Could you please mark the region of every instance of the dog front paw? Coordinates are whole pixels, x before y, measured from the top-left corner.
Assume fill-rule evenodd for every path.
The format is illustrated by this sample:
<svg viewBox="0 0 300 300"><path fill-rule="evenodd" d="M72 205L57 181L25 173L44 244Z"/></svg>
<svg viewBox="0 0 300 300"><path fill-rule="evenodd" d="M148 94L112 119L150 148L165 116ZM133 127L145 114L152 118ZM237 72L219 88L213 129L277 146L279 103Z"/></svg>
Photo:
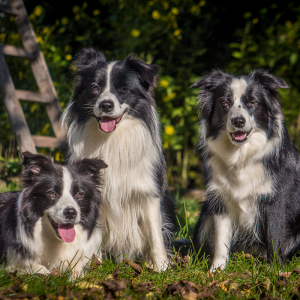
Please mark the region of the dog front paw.
<svg viewBox="0 0 300 300"><path fill-rule="evenodd" d="M158 259L160 260L156 260L154 264L154 271L158 272L162 272L166 270L167 269L169 264L168 259Z"/></svg>
<svg viewBox="0 0 300 300"><path fill-rule="evenodd" d="M216 272L217 269L224 270L226 268L227 262L226 260L213 260L212 266L210 267L210 271L212 272Z"/></svg>

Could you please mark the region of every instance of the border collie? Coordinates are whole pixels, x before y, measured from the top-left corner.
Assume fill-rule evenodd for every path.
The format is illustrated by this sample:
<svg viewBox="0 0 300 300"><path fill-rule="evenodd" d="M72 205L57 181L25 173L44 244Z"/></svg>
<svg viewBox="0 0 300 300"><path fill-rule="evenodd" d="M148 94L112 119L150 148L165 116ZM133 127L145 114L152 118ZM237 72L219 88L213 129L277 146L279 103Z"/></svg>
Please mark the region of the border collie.
<svg viewBox="0 0 300 300"><path fill-rule="evenodd" d="M23 188L21 192L9 192L0 194L0 255L2 262L10 268L28 271L35 271L47 274L55 267L62 271L71 270L76 278L83 271L93 254L100 257L101 235L99 224L99 207L101 203L100 184L100 169L107 167L105 163L98 159L84 159L67 166L61 166L53 163L51 159L39 154L32 154L24 151L23 156L24 169L22 174Z"/></svg>
<svg viewBox="0 0 300 300"><path fill-rule="evenodd" d="M291 259L294 254L300 249L300 164L298 151L290 140L285 124L279 100L278 88L289 88L284 80L276 77L262 70L257 70L246 76L234 77L219 70L215 70L195 83L192 87L200 89L201 126L200 130L201 134L200 144L205 173L206 185L206 200L203 204L201 213L194 234L193 241L196 251L214 258L211 270L219 267L224 268L228 262L229 251L249 250L270 260L274 259L274 249L281 263Z"/></svg>
<svg viewBox="0 0 300 300"><path fill-rule="evenodd" d="M102 221L103 251L121 262L124 258L133 258L142 259L153 264L157 271L166 270L168 261L166 250L170 243L174 213L172 200L166 193L166 165L161 143L160 128L153 95L153 90L156 85L158 66L150 65L134 58L130 55L123 61L106 62L105 57L94 49L88 48L81 51L74 61L76 78L74 94L65 111L62 121L68 125L67 135L70 151L70 159L102 157L108 163L109 167L103 174L103 192Z"/></svg>

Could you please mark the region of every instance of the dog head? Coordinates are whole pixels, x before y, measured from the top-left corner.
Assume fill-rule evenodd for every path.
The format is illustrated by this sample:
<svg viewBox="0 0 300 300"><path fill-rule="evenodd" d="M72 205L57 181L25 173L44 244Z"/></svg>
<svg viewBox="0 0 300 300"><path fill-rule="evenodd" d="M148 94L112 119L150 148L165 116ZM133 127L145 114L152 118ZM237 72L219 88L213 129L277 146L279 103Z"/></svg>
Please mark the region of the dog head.
<svg viewBox="0 0 300 300"><path fill-rule="evenodd" d="M108 166L101 160L97 159L84 159L67 166L63 166L53 163L53 160L43 155L23 152L23 161L24 169L22 174L23 184L23 194L18 208L21 219L29 235L33 235L33 228L37 220L43 217L47 219L47 223L58 239L67 242L72 242L75 238L76 233L74 227L75 225L79 224L91 233L97 221L101 199L100 192L100 177L99 170Z"/></svg>
<svg viewBox="0 0 300 300"><path fill-rule="evenodd" d="M151 105L155 107L155 102L153 96L153 90L156 85L158 66L146 64L130 55L123 61L106 62L104 55L90 48L81 51L76 57L74 63L76 67L75 76L76 74L75 90L67 111L71 122L84 123L90 118L95 118L99 124L99 128L102 132L109 133L113 132L126 117L131 115L136 118L141 118L145 111L151 109Z"/></svg>
<svg viewBox="0 0 300 300"><path fill-rule="evenodd" d="M253 133L258 131L262 131L266 132L268 138L276 134L276 128L273 126L276 119L282 113L278 99L278 88L289 88L283 79L276 77L261 70L256 70L247 76L235 77L218 70L211 71L211 73L197 81L191 88L201 88L199 95L200 99L201 117L205 122L206 129L202 132L206 135L201 138L217 138L222 132L226 131L231 142L236 146L240 146L246 143Z"/></svg>

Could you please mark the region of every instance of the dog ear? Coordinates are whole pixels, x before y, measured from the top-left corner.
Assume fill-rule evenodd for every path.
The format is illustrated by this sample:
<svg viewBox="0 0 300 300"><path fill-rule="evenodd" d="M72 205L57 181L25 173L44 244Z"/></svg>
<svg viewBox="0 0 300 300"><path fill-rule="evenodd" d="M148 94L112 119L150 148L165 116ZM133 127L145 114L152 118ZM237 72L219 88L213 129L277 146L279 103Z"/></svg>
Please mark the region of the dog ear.
<svg viewBox="0 0 300 300"><path fill-rule="evenodd" d="M277 89L280 88L284 88L282 89L289 88L289 87L285 81L281 78L274 76L263 70L260 69L256 70L249 75L249 78L253 80L261 85L272 93L277 93Z"/></svg>
<svg viewBox="0 0 300 300"><path fill-rule="evenodd" d="M132 54L131 54L124 60L123 64L128 68L136 73L144 89L152 96L153 96L154 92L154 88L156 87L157 83L159 67L155 65L148 64L140 60L134 58ZM151 104L156 107L154 99L152 99Z"/></svg>
<svg viewBox="0 0 300 300"><path fill-rule="evenodd" d="M106 62L106 60L105 56L101 53L92 48L84 48L78 53L77 53L73 62L74 66L76 67L75 74L81 73L81 72L90 67L93 65L97 65L100 62Z"/></svg>
<svg viewBox="0 0 300 300"><path fill-rule="evenodd" d="M103 160L95 158L90 159L86 158L83 159L77 162L78 166L81 172L90 174L91 175L99 175L100 170L108 167L108 166Z"/></svg>
<svg viewBox="0 0 300 300"><path fill-rule="evenodd" d="M212 111L213 105L212 93L217 87L225 82L229 79L233 77L232 76L217 69L211 72L202 78L196 81L191 87L192 88L200 88L199 96L200 102L199 100L199 104L201 111L202 118L206 119L210 117Z"/></svg>
<svg viewBox="0 0 300 300"><path fill-rule="evenodd" d="M42 167L43 166L47 164L47 165L51 164L50 165L54 164L52 159L40 154L33 154L27 151L22 153L23 159L22 163L24 167L24 172L31 176L35 176L39 174Z"/></svg>

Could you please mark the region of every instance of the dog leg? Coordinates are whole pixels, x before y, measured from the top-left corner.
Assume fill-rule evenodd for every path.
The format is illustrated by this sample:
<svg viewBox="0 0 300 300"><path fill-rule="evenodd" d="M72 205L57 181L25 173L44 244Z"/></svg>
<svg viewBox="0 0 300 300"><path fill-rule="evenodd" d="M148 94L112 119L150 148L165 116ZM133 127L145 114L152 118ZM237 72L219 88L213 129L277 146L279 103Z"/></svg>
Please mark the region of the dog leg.
<svg viewBox="0 0 300 300"><path fill-rule="evenodd" d="M166 270L168 266L168 260L166 250L164 246L162 232L162 223L160 207L160 198L156 198L149 201L146 209L143 222L143 226L148 238L150 245L151 256L153 261L154 269L159 272Z"/></svg>
<svg viewBox="0 0 300 300"><path fill-rule="evenodd" d="M215 234L214 257L212 265L210 269L212 271L218 268L224 269L228 262L230 248L231 240L232 240L233 226L232 221L228 214L214 215Z"/></svg>
<svg viewBox="0 0 300 300"><path fill-rule="evenodd" d="M284 260L283 253L284 245L282 242L283 238L285 235L285 210L283 205L281 201L274 201L269 203L264 203L265 225L265 231L267 251L267 258L270 262L276 257L283 266Z"/></svg>

